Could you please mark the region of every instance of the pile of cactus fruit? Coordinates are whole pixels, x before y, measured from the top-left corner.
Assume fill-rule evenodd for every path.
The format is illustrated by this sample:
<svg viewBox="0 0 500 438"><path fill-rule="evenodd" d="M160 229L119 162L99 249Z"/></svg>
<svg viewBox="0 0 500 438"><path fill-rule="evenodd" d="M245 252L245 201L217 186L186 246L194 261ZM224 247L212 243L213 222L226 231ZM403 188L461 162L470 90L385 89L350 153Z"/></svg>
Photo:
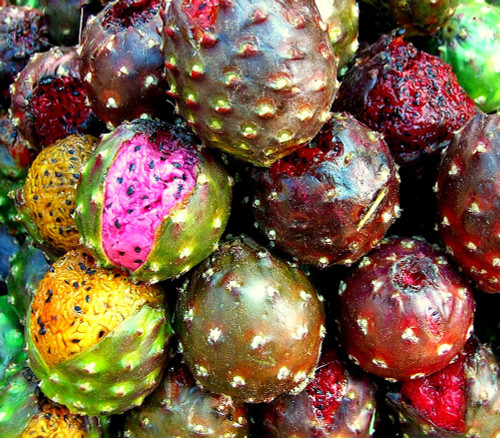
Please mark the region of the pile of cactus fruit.
<svg viewBox="0 0 500 438"><path fill-rule="evenodd" d="M0 0L0 438L197 438L500 438L500 2L491 0Z"/></svg>

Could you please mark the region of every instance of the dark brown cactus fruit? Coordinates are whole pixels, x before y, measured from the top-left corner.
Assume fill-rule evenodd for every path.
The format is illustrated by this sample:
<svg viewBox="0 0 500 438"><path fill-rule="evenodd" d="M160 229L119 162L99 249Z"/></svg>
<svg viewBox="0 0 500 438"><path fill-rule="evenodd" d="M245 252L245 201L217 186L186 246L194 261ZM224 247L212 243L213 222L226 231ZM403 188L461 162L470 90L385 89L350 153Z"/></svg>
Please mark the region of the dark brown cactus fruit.
<svg viewBox="0 0 500 438"><path fill-rule="evenodd" d="M12 103L10 109L10 117L30 146L35 149L40 149L72 134L85 133L92 128L95 117L91 110L81 77L78 62L78 56L74 47L56 47L44 53L38 53L33 56L11 87L11 93Z"/></svg>
<svg viewBox="0 0 500 438"><path fill-rule="evenodd" d="M281 395L263 407L263 421L266 438L324 438L335 437L366 438L371 437L375 430L376 418L376 388L372 380L359 369L345 364L334 349L328 348L323 350L314 378L302 392L296 395Z"/></svg>
<svg viewBox="0 0 500 438"><path fill-rule="evenodd" d="M199 387L190 372L177 355L169 365L158 388L147 398L141 406L130 411L124 421L124 431L123 436L128 438L169 437L207 437L218 438L223 437L242 438L248 435L249 420L246 406L241 403L236 403L229 397L212 393Z"/></svg>
<svg viewBox="0 0 500 438"><path fill-rule="evenodd" d="M268 169L254 169L251 175L254 197L252 205L257 227L280 249L300 262L322 267L334 264L351 264L378 245L391 225L399 215L399 179L394 161L388 148L381 135L359 122L349 115L336 113L311 143L276 162Z"/></svg>
<svg viewBox="0 0 500 438"><path fill-rule="evenodd" d="M323 301L301 270L272 255L263 247L246 237L241 237L223 244L196 269L186 287L181 289L176 310L177 333L187 366L204 388L213 392L227 395L239 401L256 402L270 401L278 395L287 392L298 392L305 387L313 375L325 334Z"/></svg>
<svg viewBox="0 0 500 438"><path fill-rule="evenodd" d="M5 6L0 9L0 105L8 106L10 99L9 86L14 80L17 74L25 67L31 55L37 52L41 52L49 48L48 35L48 24L45 16L40 10L28 7L14 6Z"/></svg>
<svg viewBox="0 0 500 438"><path fill-rule="evenodd" d="M473 279L481 290L491 293L500 293L500 244L498 239L500 231L500 190L497 183L500 173L500 115L496 114L487 115L481 114L472 119L463 129L456 133L444 155L439 170L435 188L437 197L439 234L449 254L461 267L466 275Z"/></svg>
<svg viewBox="0 0 500 438"><path fill-rule="evenodd" d="M119 0L108 5L96 16L90 18L82 36L80 57L82 74L92 109L111 129L126 120L130 121L137 118L161 116L169 107L166 95L167 84L163 77L164 60L161 48L163 44L161 33L160 0Z"/></svg>
<svg viewBox="0 0 500 438"><path fill-rule="evenodd" d="M472 332L475 307L474 297L468 284L448 261L444 253L422 239L392 238L384 240L380 247L361 259L357 266L349 271L339 285L339 327L342 346L350 357L365 370L390 380L409 380L429 375L447 366L462 349Z"/></svg>

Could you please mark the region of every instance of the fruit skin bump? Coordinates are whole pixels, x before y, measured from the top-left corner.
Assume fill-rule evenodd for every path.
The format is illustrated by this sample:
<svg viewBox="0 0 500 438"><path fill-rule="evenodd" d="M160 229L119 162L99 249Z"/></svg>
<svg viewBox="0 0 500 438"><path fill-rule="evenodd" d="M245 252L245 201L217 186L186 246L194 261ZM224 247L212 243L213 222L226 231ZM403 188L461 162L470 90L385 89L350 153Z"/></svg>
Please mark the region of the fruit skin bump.
<svg viewBox="0 0 500 438"><path fill-rule="evenodd" d="M163 291L157 286L132 283L128 277L118 270L107 270L97 267L91 256L83 250L71 251L54 263L40 283L29 310L25 333L30 368L40 381L40 389L52 401L66 405L71 412L93 416L120 413L139 405L158 385L167 360L170 340L173 334Z"/></svg>
<svg viewBox="0 0 500 438"><path fill-rule="evenodd" d="M15 192L14 200L18 214L17 218L23 224L33 238L36 245L53 257L58 256L79 246L79 234L72 216L75 208L75 195L77 183L80 177L80 169L87 161L98 142L98 138L88 135L73 134L43 149L36 157L29 169L24 185Z"/></svg>
<svg viewBox="0 0 500 438"><path fill-rule="evenodd" d="M182 127L163 123L156 120L138 120L131 122L125 122L111 133L103 138L82 172L82 176L77 188L75 218L83 243L102 266L109 268L114 266L129 270L132 280L153 283L185 273L212 252L224 230L229 214L231 199L231 182L226 170L206 148L201 148L190 133Z"/></svg>
<svg viewBox="0 0 500 438"><path fill-rule="evenodd" d="M336 78L337 63L327 32L328 27L321 19L314 0L275 1L271 2L242 0L201 2L197 0L165 0L164 5L164 33L166 76L170 86L169 95L175 99L179 113L206 145L219 148L255 165L266 166L310 141L329 117L329 111L338 86Z"/></svg>
<svg viewBox="0 0 500 438"><path fill-rule="evenodd" d="M180 290L176 308L176 333L180 341L185 363L203 388L216 393L228 395L237 401L256 403L269 401L280 394L288 392L297 393L304 388L313 376L325 334L323 298L319 296L309 280L301 270L274 256L270 252L250 238L243 236L225 242L193 272L188 284Z"/></svg>
<svg viewBox="0 0 500 438"><path fill-rule="evenodd" d="M160 436L194 438L201 436L216 438L222 437L243 438L248 436L250 420L247 407L242 403L235 402L229 397L209 392L200 388L186 366L182 363L180 355L170 362L166 370L162 381L159 386L145 401L141 406L130 411L124 421L124 438L152 438Z"/></svg>
<svg viewBox="0 0 500 438"><path fill-rule="evenodd" d="M404 40L400 31L389 35L383 35L374 43L361 52L356 61L345 75L334 103L334 110L349 112L372 129L382 133L397 163L402 166L419 165L426 156L435 154L449 142L454 131L464 125L478 110L475 104L458 83L451 67L438 58L418 49L412 44Z"/></svg>
<svg viewBox="0 0 500 438"><path fill-rule="evenodd" d="M393 158L382 136L347 114L334 113L312 142L276 162L269 168L253 168L250 182L253 196L252 209L256 222L262 232L283 252L293 257L300 263L306 263L322 268L334 264L352 264L379 244L389 228L399 215L399 178Z"/></svg>
<svg viewBox="0 0 500 438"><path fill-rule="evenodd" d="M322 438L335 437L368 438L372 436L377 420L377 410L376 387L370 378L358 368L345 364L335 349L325 346L319 363L316 369L314 378L302 392L296 395L281 395L263 407L263 421L266 438Z"/></svg>
<svg viewBox="0 0 500 438"><path fill-rule="evenodd" d="M457 77L459 83L480 108L487 113L493 112L500 108L500 71L498 53L500 53L500 5L491 5L481 0L466 0L459 3L455 14L450 20L433 38L431 42L431 48L442 60L450 65Z"/></svg>
<svg viewBox="0 0 500 438"><path fill-rule="evenodd" d="M390 380L408 380L431 374L446 366L462 349L472 332L475 307L475 303L472 292L468 284L448 261L444 253L422 239L392 237L384 240L379 248L371 252L349 271L339 285L339 327L342 346L351 359L367 371Z"/></svg>
<svg viewBox="0 0 500 438"><path fill-rule="evenodd" d="M494 114L488 115L480 114L475 117L461 130L457 132L445 152L438 173L436 185L438 232L448 253L458 263L465 274L473 280L481 290L491 293L500 292L500 245L497 238L500 228L498 221L500 210L499 202L500 190L496 183L500 170L500 115Z"/></svg>
<svg viewBox="0 0 500 438"><path fill-rule="evenodd" d="M413 438L465 438L474 436L489 438L496 438L500 430L500 419L498 412L500 405L500 374L498 362L488 345L482 343L472 337L456 360L445 368L430 376L412 381L404 382L399 392L389 392L386 397L398 414L402 433Z"/></svg>

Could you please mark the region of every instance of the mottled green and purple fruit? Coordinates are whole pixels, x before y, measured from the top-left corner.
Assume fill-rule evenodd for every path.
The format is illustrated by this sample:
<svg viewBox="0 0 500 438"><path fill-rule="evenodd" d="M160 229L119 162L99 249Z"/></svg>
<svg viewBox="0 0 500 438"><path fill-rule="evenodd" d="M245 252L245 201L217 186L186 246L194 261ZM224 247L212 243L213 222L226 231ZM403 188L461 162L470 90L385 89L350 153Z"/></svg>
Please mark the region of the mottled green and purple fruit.
<svg viewBox="0 0 500 438"><path fill-rule="evenodd" d="M231 198L231 183L226 170L207 150L195 143L194 137L183 128L150 120L137 120L131 123L125 122L110 134L104 137L82 171L82 177L77 188L75 219L84 243L103 267L119 267L130 271L132 279L154 283L186 272L210 254L215 248L228 220Z"/></svg>
<svg viewBox="0 0 500 438"><path fill-rule="evenodd" d="M309 280L300 269L274 256L263 247L246 236L225 242L195 270L186 286L181 288L176 309L176 330L186 363L202 387L213 392L227 395L239 401L254 402L270 401L278 395L286 392L297 393L304 388L312 377L320 352L322 341L325 335L323 299L319 296Z"/></svg>
<svg viewBox="0 0 500 438"><path fill-rule="evenodd" d="M266 166L311 140L329 117L329 111L338 86L336 78L337 64L328 35L328 27L322 19L313 0L269 1L238 0L234 1L165 0L164 21L166 78L170 86L169 95L176 100L179 113L208 146L219 148L256 165Z"/></svg>

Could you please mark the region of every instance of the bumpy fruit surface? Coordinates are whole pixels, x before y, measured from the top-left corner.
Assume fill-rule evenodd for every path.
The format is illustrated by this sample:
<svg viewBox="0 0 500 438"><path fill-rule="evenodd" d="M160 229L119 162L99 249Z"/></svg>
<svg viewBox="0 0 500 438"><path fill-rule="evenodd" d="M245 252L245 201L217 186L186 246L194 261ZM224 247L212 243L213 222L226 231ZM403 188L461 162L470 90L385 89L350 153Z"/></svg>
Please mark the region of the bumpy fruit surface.
<svg viewBox="0 0 500 438"><path fill-rule="evenodd" d="M92 128L95 116L91 111L80 73L77 51L75 47L55 47L46 52L33 55L25 67L10 87L12 103L9 110L11 119L31 148L38 150L72 134L85 133Z"/></svg>
<svg viewBox="0 0 500 438"><path fill-rule="evenodd" d="M41 380L40 389L53 401L64 404L74 413L93 415L119 413L138 405L159 383L167 355L165 351L172 333L166 312L163 292L159 287L133 283L121 271L100 269L83 249L68 253L54 264L41 281L31 305L26 326L26 335L30 365L37 378Z"/></svg>
<svg viewBox="0 0 500 438"><path fill-rule="evenodd" d="M131 438L151 438L160 436L194 438L202 436L216 438L223 437L242 438L248 435L249 420L246 406L241 403L236 403L229 397L215 394L200 388L186 366L177 358L169 365L159 386L145 401L140 407L130 411L124 422L124 437Z"/></svg>
<svg viewBox="0 0 500 438"><path fill-rule="evenodd" d="M439 171L436 186L438 210L438 225L439 233L447 251L469 277L473 279L484 292L500 292L500 246L496 237L500 230L499 216L500 212L500 190L495 183L500 173L500 114L487 115L481 114L472 119L465 127L456 134L445 153Z"/></svg>
<svg viewBox="0 0 500 438"><path fill-rule="evenodd" d="M278 397L264 407L263 420L267 438L306 438L315 437L319 438L338 437L367 438L373 435L376 416L376 388L372 381L357 368L346 366L339 357L336 351L330 348L324 349L313 379L303 391L296 395L282 395Z"/></svg>
<svg viewBox="0 0 500 438"><path fill-rule="evenodd" d="M500 53L500 5L490 5L482 0L469 0L460 2L452 19L434 36L434 45L440 58L451 66L460 84L482 110L488 113L495 111L500 107L500 70L498 66L498 53Z"/></svg>
<svg viewBox="0 0 500 438"><path fill-rule="evenodd" d="M225 168L205 149L196 144L193 136L183 128L150 120L137 120L131 123L125 122L109 135L104 138L87 163L77 188L77 205L75 219L84 243L104 267L120 267L130 271L132 279L154 283L184 273L211 253L225 228L230 210L231 184Z"/></svg>
<svg viewBox="0 0 500 438"><path fill-rule="evenodd" d="M461 127L478 111L472 100L459 85L451 67L438 58L418 49L410 43L404 41L402 35L394 34L383 36L361 53L355 64L349 70L344 78L334 105L336 110L349 112L373 129L382 132L397 163L401 165L411 165L423 160L423 156L436 153L451 138L453 131Z"/></svg>
<svg viewBox="0 0 500 438"><path fill-rule="evenodd" d="M472 331L475 303L470 287L448 262L444 254L423 240L400 238L391 238L384 241L380 247L361 260L357 266L351 270L340 284L339 289L340 300L339 323L343 347L350 357L364 369L379 376L394 380L408 380L428 375L445 367L461 351Z"/></svg>
<svg viewBox="0 0 500 438"><path fill-rule="evenodd" d="M53 254L60 254L76 248L79 244L79 234L72 216L75 208L75 195L77 183L80 177L80 169L86 162L97 144L97 139L89 135L74 134L67 137L42 150L37 156L31 165L23 187L15 192L15 202L19 218L34 239L36 244Z"/></svg>
<svg viewBox="0 0 500 438"><path fill-rule="evenodd" d="M0 105L8 105L10 98L9 87L15 79L17 74L25 67L31 55L37 52L42 52L49 48L48 35L48 23L46 18L41 11L30 7L8 5L0 8Z"/></svg>
<svg viewBox="0 0 500 438"><path fill-rule="evenodd" d="M253 212L258 226L280 249L300 262L322 267L332 264L351 264L379 244L390 226L399 215L398 198L399 181L394 161L382 136L346 114L335 114L310 144L277 161L268 169L254 169L251 175L254 198L252 204Z"/></svg>
<svg viewBox="0 0 500 438"><path fill-rule="evenodd" d="M165 94L167 84L163 77L164 59L161 49L163 43L161 33L160 0L120 0L106 6L99 14L90 18L82 35L80 58L82 75L91 106L96 115L112 129L125 120L133 120L140 117L157 117L165 113L169 106Z"/></svg>
<svg viewBox="0 0 500 438"><path fill-rule="evenodd" d="M389 402L398 410L403 433L414 438L432 437L437 438L465 438L473 436L491 438L497 437L500 430L500 418L497 413L500 406L500 375L498 363L490 348L472 338L455 361L442 370L428 377L412 381L404 382L399 393L388 393Z"/></svg>
<svg viewBox="0 0 500 438"><path fill-rule="evenodd" d="M338 85L336 79L336 62L327 33L327 27L321 19L313 0L259 1L237 0L233 2L221 1L176 0L166 2L165 15L165 60L171 96L176 100L179 112L207 145L219 148L253 164L266 166L310 141L328 118L329 110Z"/></svg>
<svg viewBox="0 0 500 438"><path fill-rule="evenodd" d="M227 395L240 401L255 402L269 401L281 393L298 392L304 388L312 376L319 357L321 344L325 334L323 303L307 277L299 269L272 255L263 247L244 236L224 243L195 270L186 288L181 289L176 310L177 334L181 343L185 362L198 381L204 388L216 393Z"/></svg>

